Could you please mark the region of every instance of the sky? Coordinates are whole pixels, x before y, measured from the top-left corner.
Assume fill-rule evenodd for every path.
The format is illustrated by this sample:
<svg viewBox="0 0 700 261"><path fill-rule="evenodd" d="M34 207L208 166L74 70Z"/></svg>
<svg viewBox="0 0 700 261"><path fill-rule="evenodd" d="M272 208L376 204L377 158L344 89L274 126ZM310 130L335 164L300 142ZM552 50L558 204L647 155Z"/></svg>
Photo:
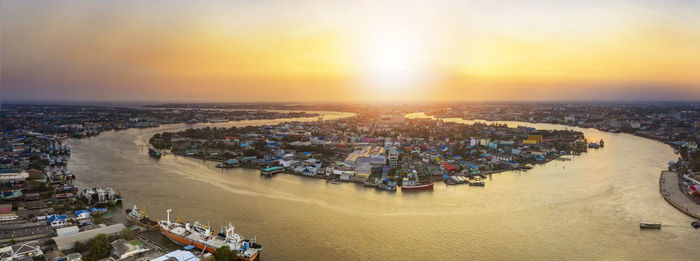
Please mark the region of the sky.
<svg viewBox="0 0 700 261"><path fill-rule="evenodd" d="M314 102L456 101L623 100L700 100L700 1L676 0L501 1L395 1L381 0L336 1L330 0L292 1L238 0L220 1L71 1L4 0L0 2L0 100L88 100L111 101Z"/></svg>

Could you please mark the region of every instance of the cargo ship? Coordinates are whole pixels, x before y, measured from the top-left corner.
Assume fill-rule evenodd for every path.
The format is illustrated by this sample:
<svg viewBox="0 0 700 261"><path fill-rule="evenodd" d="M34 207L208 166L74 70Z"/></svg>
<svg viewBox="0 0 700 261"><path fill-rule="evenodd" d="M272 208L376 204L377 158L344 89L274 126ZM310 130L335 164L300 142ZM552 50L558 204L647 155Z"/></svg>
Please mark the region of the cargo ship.
<svg viewBox="0 0 700 261"><path fill-rule="evenodd" d="M407 184L405 181L403 185L402 183L401 189L402 191L407 190L432 190L434 185L433 183L429 184L418 184L414 182L416 181L409 181Z"/></svg>
<svg viewBox="0 0 700 261"><path fill-rule="evenodd" d="M213 234L209 226L205 226L196 221L192 225L188 222L184 224L179 222L171 222L170 217L171 209L167 209L167 220L159 220L159 228L164 235L174 242L186 246L191 245L200 250L209 252L213 254L218 249L224 246L228 246L233 251L235 251L240 259L248 261L254 260L262 249L262 246L256 243L255 240L245 240L239 235L234 232L234 227L230 223L218 234Z"/></svg>
<svg viewBox="0 0 700 261"><path fill-rule="evenodd" d="M149 151L149 155L154 158L159 159L161 158L161 154L160 151L157 150L153 148L149 148L148 151Z"/></svg>

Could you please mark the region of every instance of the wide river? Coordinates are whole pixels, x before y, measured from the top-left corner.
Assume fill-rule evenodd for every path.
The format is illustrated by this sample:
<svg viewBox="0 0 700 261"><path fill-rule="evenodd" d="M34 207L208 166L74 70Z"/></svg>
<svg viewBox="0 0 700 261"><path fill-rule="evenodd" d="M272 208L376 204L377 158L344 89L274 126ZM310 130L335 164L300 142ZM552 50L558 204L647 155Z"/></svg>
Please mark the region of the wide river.
<svg viewBox="0 0 700 261"><path fill-rule="evenodd" d="M165 125L158 128L109 131L92 138L67 140L73 151L69 166L77 176L77 185L82 187L109 186L118 190L125 198L125 206L146 207L151 218L165 218L165 209L172 208L174 215L190 221L198 220L215 228L232 221L242 236L255 235L264 248L261 258L265 260L469 260L547 260L578 259L692 260L700 257L700 232L690 226L691 219L668 204L659 194L658 177L669 161L678 158L670 146L656 141L626 134L616 134L581 128L589 140L605 140L605 148L588 152L569 161L553 161L525 172L514 171L491 175L487 178L485 187L453 186L436 183L435 190L415 193L385 192L350 183L332 184L324 180L280 174L270 178L261 177L256 169L216 169L215 163L169 155L154 161L144 148L152 134L165 131L177 131L189 127L276 124L285 120L257 120L213 124L185 125ZM523 125L543 129L572 129L561 125L503 122L511 126ZM640 230L638 223L646 220L664 223L662 230ZM323 112L325 120L347 117L347 113ZM473 123L462 119L444 119L448 121ZM315 117L296 119L296 121L314 121ZM421 112L407 117L426 117Z"/></svg>

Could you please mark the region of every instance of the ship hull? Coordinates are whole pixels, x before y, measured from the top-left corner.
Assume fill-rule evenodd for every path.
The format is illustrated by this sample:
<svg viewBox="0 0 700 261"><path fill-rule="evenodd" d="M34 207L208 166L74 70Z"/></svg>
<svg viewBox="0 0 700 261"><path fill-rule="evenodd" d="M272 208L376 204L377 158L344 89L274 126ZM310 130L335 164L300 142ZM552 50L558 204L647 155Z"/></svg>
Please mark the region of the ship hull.
<svg viewBox="0 0 700 261"><path fill-rule="evenodd" d="M191 240L170 232L162 226L159 226L162 234L169 238L173 242L186 246L191 245L200 250L203 250L213 254L217 253L216 252L216 248L199 242ZM257 251L254 255L249 258L239 256L240 259L245 260L255 260L258 254Z"/></svg>
<svg viewBox="0 0 700 261"><path fill-rule="evenodd" d="M405 186L402 186L401 188L402 192L404 190L432 190L434 185L435 184L428 184L426 185Z"/></svg>

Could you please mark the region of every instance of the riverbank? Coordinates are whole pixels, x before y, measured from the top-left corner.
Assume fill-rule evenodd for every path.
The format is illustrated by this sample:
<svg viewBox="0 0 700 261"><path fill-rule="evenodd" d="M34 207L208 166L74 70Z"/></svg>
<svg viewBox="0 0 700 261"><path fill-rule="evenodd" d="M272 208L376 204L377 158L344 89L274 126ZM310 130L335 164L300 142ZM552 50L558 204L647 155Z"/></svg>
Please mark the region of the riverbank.
<svg viewBox="0 0 700 261"><path fill-rule="evenodd" d="M509 172L485 178L486 188L468 189L435 183L436 193L388 193L365 189L362 185L334 184L322 180L290 175L278 175L273 178L262 177L257 170L238 168L223 170L214 168L217 163L167 155L159 160L152 159L138 144L147 145L148 139L157 132L182 130L191 126L182 125L164 125L159 129L138 129L108 132L90 139L70 139L68 145L72 147L71 165L81 186L90 187L107 185L118 188L126 199L125 206L137 205L147 207L152 219L163 219L167 209L175 209L184 220L201 219L216 228L234 220L240 235L255 235L265 247L265 259L343 260L348 259L426 259L455 260L459 257L474 259L566 259L576 252L579 259L616 259L623 255L633 259L691 259L697 254L692 245L700 239L700 234L688 225L691 218L678 212L658 195L660 171L666 168L669 161L677 158L670 147L658 142L629 135L604 133L584 128L584 135L607 141L605 149L583 154L570 161L557 161L536 167L527 172ZM644 219L659 220L665 224L681 224L650 233L640 233L637 222ZM425 238L423 243L430 246L419 252L414 251L416 238ZM274 125L279 121L254 121L234 124ZM565 128L560 126L532 124L536 129ZM315 248L301 248L293 242L305 242ZM231 127L224 124L210 125L204 126ZM539 249L525 253L521 249ZM289 230L290 226L304 229Z"/></svg>
<svg viewBox="0 0 700 261"><path fill-rule="evenodd" d="M659 186L660 192L666 201L679 210L684 213L695 218L700 218L700 205L697 204L690 199L681 191L680 187L677 173L672 171L662 171L660 177L659 182Z"/></svg>

